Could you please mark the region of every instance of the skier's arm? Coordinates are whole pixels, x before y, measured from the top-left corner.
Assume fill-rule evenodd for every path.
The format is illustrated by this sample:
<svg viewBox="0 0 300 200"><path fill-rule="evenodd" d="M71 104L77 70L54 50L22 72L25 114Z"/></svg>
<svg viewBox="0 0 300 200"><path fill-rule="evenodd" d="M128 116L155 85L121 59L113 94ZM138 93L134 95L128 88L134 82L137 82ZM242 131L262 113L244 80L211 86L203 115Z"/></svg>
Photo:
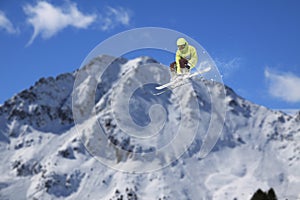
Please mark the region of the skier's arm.
<svg viewBox="0 0 300 200"><path fill-rule="evenodd" d="M177 73L181 74L179 73L181 73L179 59L180 61L181 57L179 54L178 49L176 52L176 69Z"/></svg>
<svg viewBox="0 0 300 200"><path fill-rule="evenodd" d="M190 48L191 55L191 59L189 60L189 64L191 68L195 67L198 61L198 57L196 49L194 47L190 46L191 50Z"/></svg>

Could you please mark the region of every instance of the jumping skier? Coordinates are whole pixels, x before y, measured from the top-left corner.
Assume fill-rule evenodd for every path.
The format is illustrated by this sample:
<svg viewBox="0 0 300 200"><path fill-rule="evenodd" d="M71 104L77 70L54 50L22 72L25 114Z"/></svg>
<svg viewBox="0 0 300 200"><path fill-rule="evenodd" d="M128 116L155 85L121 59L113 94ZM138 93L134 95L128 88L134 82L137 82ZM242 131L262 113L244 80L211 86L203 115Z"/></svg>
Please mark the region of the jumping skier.
<svg viewBox="0 0 300 200"><path fill-rule="evenodd" d="M179 38L177 41L177 45L178 49L177 49L175 58L175 62L171 63L170 65L171 77L171 81L165 84L155 87L156 89L161 91L153 94L155 95L159 95L164 93L169 90L179 87L185 84L187 80L197 76L205 73L211 70L211 69L210 65L202 69L198 69L195 73L190 73L190 70L195 67L198 61L198 57L196 49L193 46L189 45L187 41L183 38Z"/></svg>
<svg viewBox="0 0 300 200"><path fill-rule="evenodd" d="M196 49L193 46L189 45L187 41L183 38L179 38L176 43L178 48L176 52L175 61L176 62L171 63L170 66L171 75L172 79L174 79L178 76L176 75L184 74L188 74L192 68L196 65L198 61L198 57Z"/></svg>

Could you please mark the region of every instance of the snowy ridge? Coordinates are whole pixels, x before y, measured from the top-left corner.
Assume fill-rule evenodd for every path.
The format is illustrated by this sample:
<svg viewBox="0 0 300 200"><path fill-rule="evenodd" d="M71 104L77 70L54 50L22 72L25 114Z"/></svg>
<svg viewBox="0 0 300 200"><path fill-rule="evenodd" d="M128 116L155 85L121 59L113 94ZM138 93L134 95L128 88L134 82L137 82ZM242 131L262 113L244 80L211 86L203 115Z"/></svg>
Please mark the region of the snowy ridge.
<svg viewBox="0 0 300 200"><path fill-rule="evenodd" d="M158 63L147 56L130 60L101 55L78 71L61 75L55 78L42 78L35 85L11 98L0 107L0 154L1 162L0 199L129 199L212 199L233 200L250 199L254 192L259 188L265 191L272 187L279 199L300 199L300 169L300 113L292 116L254 104L240 97L227 87L225 100L219 96L220 84L199 78L191 83L177 89L174 93L168 92L158 97L152 95L151 90L155 90L156 84L142 84L154 74L160 83L166 83L170 77L161 76L161 69L140 67L145 64ZM199 130L187 151L177 160L160 170L149 173L125 173L110 168L99 162L91 154L104 158L113 166L134 169L138 164L139 157L135 157L133 153L155 152L174 136L180 121L192 116L199 118ZM117 117L124 114L116 112L115 107L122 107L124 98L117 94L127 94L129 84L136 86L136 90L130 95L129 112L133 121L144 128L145 137L152 133L147 127L152 120L159 122L165 120L164 130L169 134L159 135L151 140L139 140L133 135L125 134L119 124L127 118L123 115L120 123ZM227 107L226 119L222 134L212 152L202 159L199 153L211 114L211 102L225 102ZM80 125L85 132L80 135L90 139L81 138L75 125L72 108L72 93L81 97L82 116ZM96 68L110 64L110 66L104 73L99 83L90 78L97 72ZM151 116L151 112L160 111L150 106L159 104L168 109L159 116ZM102 140L97 131L98 123L103 127L109 142ZM80 83L73 91L76 75L81 71ZM92 85L97 91L86 92L86 84ZM83 106L94 105L93 110L86 110ZM197 99L198 104L194 105L190 103L192 99ZM196 112L195 107L200 108L200 115ZM146 158L155 160L155 155ZM95 117L89 117L91 113L96 113ZM91 147L88 152L84 145ZM167 118L162 118L166 114Z"/></svg>

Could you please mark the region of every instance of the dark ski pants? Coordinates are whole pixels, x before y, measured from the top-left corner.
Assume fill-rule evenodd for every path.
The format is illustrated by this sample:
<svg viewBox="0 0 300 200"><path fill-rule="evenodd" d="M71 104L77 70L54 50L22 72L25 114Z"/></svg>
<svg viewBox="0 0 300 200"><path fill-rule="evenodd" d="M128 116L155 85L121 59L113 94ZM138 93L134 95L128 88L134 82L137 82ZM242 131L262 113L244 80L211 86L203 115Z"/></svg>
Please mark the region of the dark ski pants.
<svg viewBox="0 0 300 200"><path fill-rule="evenodd" d="M170 71L173 72L177 72L177 67L176 62L172 62L170 65ZM185 62L186 64L186 59L181 58L179 61L180 68L187 68Z"/></svg>

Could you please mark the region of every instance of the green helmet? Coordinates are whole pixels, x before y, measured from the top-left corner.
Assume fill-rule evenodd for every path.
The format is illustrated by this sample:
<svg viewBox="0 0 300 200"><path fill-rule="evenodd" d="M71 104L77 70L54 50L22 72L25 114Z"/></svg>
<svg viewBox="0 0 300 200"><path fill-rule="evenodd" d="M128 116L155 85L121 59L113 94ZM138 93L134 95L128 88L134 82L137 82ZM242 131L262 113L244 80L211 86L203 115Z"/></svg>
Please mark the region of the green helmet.
<svg viewBox="0 0 300 200"><path fill-rule="evenodd" d="M179 46L187 44L187 41L183 38L179 38L177 41L177 46Z"/></svg>

